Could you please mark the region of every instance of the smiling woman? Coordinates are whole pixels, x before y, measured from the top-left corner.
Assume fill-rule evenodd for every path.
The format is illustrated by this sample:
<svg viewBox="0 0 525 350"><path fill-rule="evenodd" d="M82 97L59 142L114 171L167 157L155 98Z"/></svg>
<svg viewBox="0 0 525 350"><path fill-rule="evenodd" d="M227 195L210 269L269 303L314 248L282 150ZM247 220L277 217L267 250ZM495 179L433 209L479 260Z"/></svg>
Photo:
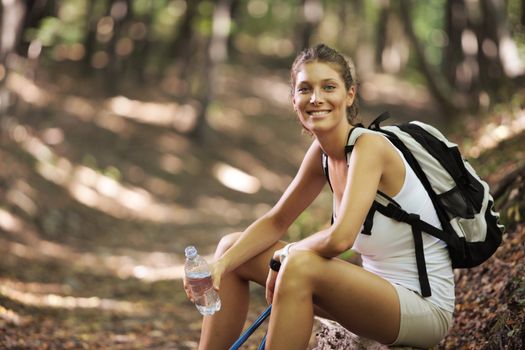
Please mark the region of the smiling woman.
<svg viewBox="0 0 525 350"><path fill-rule="evenodd" d="M241 332L247 315L250 280L266 287L266 299L272 305L266 349L306 349L310 337L315 314L336 321L355 334L387 344L400 344L427 348L438 344L450 328L454 303L454 283L451 263L445 244L436 238L424 235L423 242L428 269L428 278L436 295L423 299L418 278L411 225L397 222L377 212L370 235L359 234L377 193L383 193L425 220L438 226L437 214L422 184L410 169L402 154L381 133L360 133L351 153L347 154L346 146L357 116L357 88L350 64L340 53L322 44L299 53L292 67L291 74L292 102L298 118L305 130L313 136L313 140L295 177L274 207L242 232L229 234L220 240L211 269L214 286L220 291L222 310L204 318L199 349L228 349ZM321 192L328 181L333 191L334 212L332 225L297 242L287 244L280 240L291 225ZM363 259L363 268L342 260L337 257L350 248L360 252ZM248 184L250 178L241 173L225 176L225 167L215 175L220 179L231 178L236 180L224 186ZM192 293L185 286L190 300ZM324 174L322 162L328 171Z"/></svg>
<svg viewBox="0 0 525 350"><path fill-rule="evenodd" d="M320 132L325 128L337 127L340 124L348 125L345 111L352 105L355 98L355 86L352 86L347 90L338 73L330 64L324 63L305 63L297 74L293 98L294 107L301 122L305 129L311 132L315 131Z"/></svg>

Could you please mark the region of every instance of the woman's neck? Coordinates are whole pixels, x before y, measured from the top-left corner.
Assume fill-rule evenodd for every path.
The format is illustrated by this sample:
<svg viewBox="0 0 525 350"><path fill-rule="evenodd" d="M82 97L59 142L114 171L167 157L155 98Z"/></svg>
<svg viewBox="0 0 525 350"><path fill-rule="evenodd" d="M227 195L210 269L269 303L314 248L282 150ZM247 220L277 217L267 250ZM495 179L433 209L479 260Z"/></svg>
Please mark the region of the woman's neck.
<svg viewBox="0 0 525 350"><path fill-rule="evenodd" d="M345 147L348 140L348 136L350 131L355 127L347 123L344 125L326 132L314 134L318 141L322 149L326 155L330 158L334 160L345 160L346 158Z"/></svg>

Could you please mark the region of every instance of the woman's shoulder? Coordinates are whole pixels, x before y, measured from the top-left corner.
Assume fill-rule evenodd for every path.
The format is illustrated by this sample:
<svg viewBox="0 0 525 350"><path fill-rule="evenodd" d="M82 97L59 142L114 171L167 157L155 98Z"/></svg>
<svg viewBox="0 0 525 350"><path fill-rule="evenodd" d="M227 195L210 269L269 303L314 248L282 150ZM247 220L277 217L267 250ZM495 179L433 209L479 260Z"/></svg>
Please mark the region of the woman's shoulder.
<svg viewBox="0 0 525 350"><path fill-rule="evenodd" d="M385 139L385 135L377 131L368 129L363 127L355 127L350 133L348 140L348 145L353 145L360 139L376 140Z"/></svg>
<svg viewBox="0 0 525 350"><path fill-rule="evenodd" d="M380 151L384 151L390 149L392 146L385 135L375 131L366 129L362 129L359 133L354 140L349 140L349 145L353 145L355 150L356 149L376 154Z"/></svg>

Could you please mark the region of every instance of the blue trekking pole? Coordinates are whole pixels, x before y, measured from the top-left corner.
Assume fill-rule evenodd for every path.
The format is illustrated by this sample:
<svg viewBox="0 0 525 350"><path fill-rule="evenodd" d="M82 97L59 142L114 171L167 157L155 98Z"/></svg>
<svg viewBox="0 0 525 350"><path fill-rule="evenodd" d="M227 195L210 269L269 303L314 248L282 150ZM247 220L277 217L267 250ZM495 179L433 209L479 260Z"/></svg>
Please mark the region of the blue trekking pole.
<svg viewBox="0 0 525 350"><path fill-rule="evenodd" d="M230 348L229 350L238 350L240 347L254 332L264 321L270 314L271 312L272 305L269 305L263 312L254 322L239 338ZM263 350L265 346L266 340L266 334L265 334L261 343L258 349Z"/></svg>

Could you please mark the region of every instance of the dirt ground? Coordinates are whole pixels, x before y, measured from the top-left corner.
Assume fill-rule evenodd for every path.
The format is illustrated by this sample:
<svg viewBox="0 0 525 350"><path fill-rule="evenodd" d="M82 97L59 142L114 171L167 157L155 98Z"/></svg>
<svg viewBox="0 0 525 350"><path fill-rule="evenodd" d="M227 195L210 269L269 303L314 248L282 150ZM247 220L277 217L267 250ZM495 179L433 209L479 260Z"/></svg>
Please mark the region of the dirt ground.
<svg viewBox="0 0 525 350"><path fill-rule="evenodd" d="M241 229L267 210L290 181L309 142L294 119L287 95L286 73L259 70L248 75L241 67L226 67L221 72L217 100L210 113L209 129L202 140L192 139L180 131L174 121L165 122L166 109L177 108L169 101L154 97L156 92L150 91L114 97L99 96L67 76L41 76L36 82L9 80L7 86L16 102L13 109L1 117L0 172L0 349L194 349L199 338L200 316L184 295L181 282L184 247L192 243L208 258L221 235ZM420 119L444 126L429 98L417 88L401 94L379 89L362 102L362 113L366 122L382 110L389 109L399 120ZM329 217L330 199L326 192L291 235L316 225L310 222L313 217L324 223ZM252 321L265 307L262 288L253 287L253 300L248 321ZM232 189L224 174L229 174L252 186L241 190ZM471 330L478 333L490 327L481 317L481 324ZM455 349L461 344L448 339L442 348ZM522 158L505 161L509 173ZM262 334L257 333L247 348L253 348ZM499 290L515 288L498 281ZM482 283L488 282L481 271L476 273ZM458 281L463 291L471 287ZM468 306L461 306L458 312L466 312ZM500 312L495 302L492 312ZM523 247L523 239L514 244ZM520 225L514 232L523 231Z"/></svg>

